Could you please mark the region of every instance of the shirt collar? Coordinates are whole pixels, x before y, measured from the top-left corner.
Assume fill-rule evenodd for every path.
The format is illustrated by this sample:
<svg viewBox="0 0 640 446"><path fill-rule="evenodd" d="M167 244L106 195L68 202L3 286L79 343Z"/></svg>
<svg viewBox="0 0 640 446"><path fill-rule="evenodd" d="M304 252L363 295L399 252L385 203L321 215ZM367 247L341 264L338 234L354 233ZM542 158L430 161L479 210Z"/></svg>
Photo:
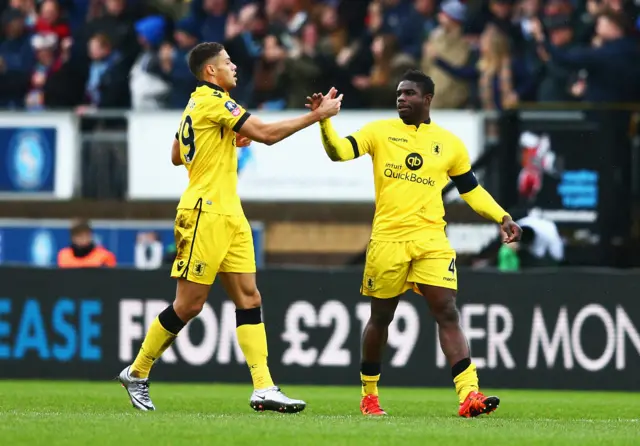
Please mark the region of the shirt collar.
<svg viewBox="0 0 640 446"><path fill-rule="evenodd" d="M197 87L206 86L214 90L221 91L219 92L224 92L224 89L217 85L210 82L204 81L199 81L197 85Z"/></svg>
<svg viewBox="0 0 640 446"><path fill-rule="evenodd" d="M431 118L429 118L427 119L421 123L421 125L417 127L415 125L411 124L404 124L404 122L401 123L407 127L405 128L409 129L416 131L421 129L419 128L422 128L422 124L429 126L432 123Z"/></svg>

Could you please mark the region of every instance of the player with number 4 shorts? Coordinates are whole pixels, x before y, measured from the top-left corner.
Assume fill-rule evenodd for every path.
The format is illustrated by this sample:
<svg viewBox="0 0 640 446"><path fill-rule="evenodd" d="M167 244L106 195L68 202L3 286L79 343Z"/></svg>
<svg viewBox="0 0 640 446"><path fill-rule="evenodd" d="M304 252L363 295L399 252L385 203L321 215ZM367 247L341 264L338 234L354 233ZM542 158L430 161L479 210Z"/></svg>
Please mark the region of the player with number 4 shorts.
<svg viewBox="0 0 640 446"><path fill-rule="evenodd" d="M201 43L191 51L188 58L189 69L200 82L188 101L172 146L171 161L176 166L184 166L190 179L177 207L174 232L177 254L171 272L177 283L175 300L153 320L134 362L120 373L119 380L127 392L133 407L144 411L156 409L149 396L149 373L153 364L174 341L186 324L200 313L208 297L211 286L217 275L236 308L237 340L246 359L252 379L254 390L249 400L250 406L257 411L270 410L286 413L300 412L307 406L304 401L289 398L273 383L267 363L267 339L261 311L262 299L256 285L256 267L251 227L244 214L237 191L237 146L247 146L252 140L271 145L321 120L336 115L340 109L342 96L328 95L314 110L299 117L266 124L245 110L229 96L229 91L236 86L236 68L223 46L217 43Z"/></svg>
<svg viewBox="0 0 640 446"><path fill-rule="evenodd" d="M371 315L363 334L361 370L361 412L366 415L387 415L380 405L377 385L380 378L382 352L388 336L388 327L394 316L400 295L411 289L424 297L437 323L441 347L450 365L459 402L458 413L464 417L473 417L494 411L500 403L499 397L485 395L480 391L476 367L472 362L467 341L461 329L456 302L457 282L456 255L446 236L442 192L449 180L453 180L462 197L476 212L501 225L505 242L518 241L521 229L479 184L472 170L467 150L460 139L430 119L430 105L435 90L433 80L421 72L412 70L406 73L397 87L397 109L399 118L372 122L345 138L339 137L328 119L320 121L322 143L331 161L349 161L369 153L372 159L376 199L372 233L368 244L361 293L371 298ZM307 108L315 110L327 98L318 93L308 98Z"/></svg>

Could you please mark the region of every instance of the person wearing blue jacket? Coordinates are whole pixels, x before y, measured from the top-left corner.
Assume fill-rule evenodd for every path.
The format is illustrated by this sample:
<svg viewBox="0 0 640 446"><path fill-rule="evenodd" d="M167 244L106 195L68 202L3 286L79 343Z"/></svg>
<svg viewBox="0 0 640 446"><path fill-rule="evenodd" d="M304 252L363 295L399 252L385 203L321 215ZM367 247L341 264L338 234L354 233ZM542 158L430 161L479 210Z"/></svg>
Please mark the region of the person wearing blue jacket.
<svg viewBox="0 0 640 446"><path fill-rule="evenodd" d="M539 45L543 46L555 63L576 69L583 69L587 72L586 89L584 93L584 101L598 103L611 103L634 102L640 99L640 48L636 40L629 35L629 27L625 16L611 11L607 11L600 14L597 19L596 30L595 46L564 49L553 46L545 37L542 26L539 22L535 22L533 33Z"/></svg>

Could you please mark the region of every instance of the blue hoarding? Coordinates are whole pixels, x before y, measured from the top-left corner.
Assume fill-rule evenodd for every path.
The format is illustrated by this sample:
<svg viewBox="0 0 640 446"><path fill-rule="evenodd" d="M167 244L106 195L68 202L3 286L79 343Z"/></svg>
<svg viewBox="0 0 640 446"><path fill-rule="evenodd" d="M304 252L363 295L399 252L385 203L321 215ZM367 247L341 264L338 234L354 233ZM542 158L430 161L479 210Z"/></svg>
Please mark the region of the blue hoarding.
<svg viewBox="0 0 640 446"><path fill-rule="evenodd" d="M96 241L107 249L115 254L118 267L135 267L147 269L157 268L161 265L163 257L174 243L173 221L160 222L154 221L145 222L110 220L95 221L91 222ZM28 220L0 219L0 264L27 265L45 267L56 266L58 252L70 243L69 220ZM263 229L261 224L251 221L257 267L261 268L264 262L263 247Z"/></svg>

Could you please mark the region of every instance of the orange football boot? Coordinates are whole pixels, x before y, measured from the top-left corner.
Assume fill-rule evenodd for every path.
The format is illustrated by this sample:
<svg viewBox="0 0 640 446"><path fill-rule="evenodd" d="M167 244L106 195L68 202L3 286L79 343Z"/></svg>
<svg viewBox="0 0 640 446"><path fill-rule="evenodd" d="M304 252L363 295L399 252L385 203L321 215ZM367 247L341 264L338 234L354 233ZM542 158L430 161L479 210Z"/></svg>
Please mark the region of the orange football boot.
<svg viewBox="0 0 640 446"><path fill-rule="evenodd" d="M363 415L372 416L382 416L387 414L380 406L379 400L378 396L372 395L367 395L362 398L360 406L361 411Z"/></svg>
<svg viewBox="0 0 640 446"><path fill-rule="evenodd" d="M486 396L480 392L470 392L463 403L459 406L459 415L466 418L475 417L484 414L489 414L497 409L500 402L499 398L495 396Z"/></svg>

